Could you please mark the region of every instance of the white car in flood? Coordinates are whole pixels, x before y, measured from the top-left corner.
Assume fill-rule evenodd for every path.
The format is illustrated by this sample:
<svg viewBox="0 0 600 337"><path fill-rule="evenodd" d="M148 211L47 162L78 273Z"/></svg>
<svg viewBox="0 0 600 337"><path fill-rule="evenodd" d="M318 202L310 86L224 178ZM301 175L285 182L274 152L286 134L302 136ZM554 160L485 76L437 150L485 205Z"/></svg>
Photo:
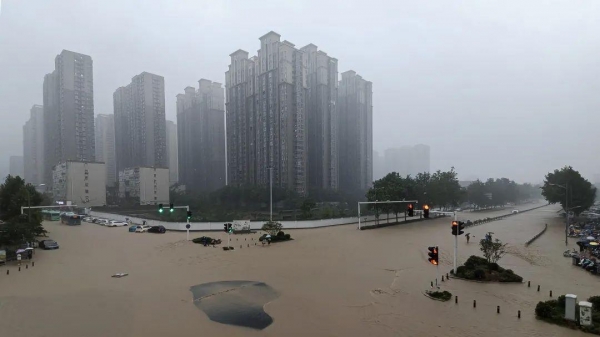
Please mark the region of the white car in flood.
<svg viewBox="0 0 600 337"><path fill-rule="evenodd" d="M109 223L105 225L108 227L115 227L126 226L127 224L123 222L119 221L112 220L108 222Z"/></svg>
<svg viewBox="0 0 600 337"><path fill-rule="evenodd" d="M137 233L144 233L148 232L148 231L151 226L147 225L138 225L135 231Z"/></svg>

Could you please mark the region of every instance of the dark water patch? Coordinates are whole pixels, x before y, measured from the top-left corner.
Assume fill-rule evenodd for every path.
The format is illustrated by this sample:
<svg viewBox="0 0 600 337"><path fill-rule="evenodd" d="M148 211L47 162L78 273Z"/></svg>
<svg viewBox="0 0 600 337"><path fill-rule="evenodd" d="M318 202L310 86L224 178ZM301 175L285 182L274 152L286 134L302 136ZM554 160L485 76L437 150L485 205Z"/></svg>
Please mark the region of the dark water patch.
<svg viewBox="0 0 600 337"><path fill-rule="evenodd" d="M273 318L264 311L264 305L278 297L277 292L268 285L262 282L250 281L222 281L207 283L193 286L189 289L193 293L194 304L206 314L211 320L219 323L245 327L261 330L269 326L273 322Z"/></svg>

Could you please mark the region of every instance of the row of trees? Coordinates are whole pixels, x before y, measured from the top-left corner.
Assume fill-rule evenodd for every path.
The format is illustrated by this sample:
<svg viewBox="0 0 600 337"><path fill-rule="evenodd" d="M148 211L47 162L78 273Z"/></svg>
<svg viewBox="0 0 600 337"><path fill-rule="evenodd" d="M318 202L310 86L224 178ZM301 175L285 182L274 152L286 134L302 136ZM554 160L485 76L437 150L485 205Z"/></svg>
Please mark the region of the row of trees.
<svg viewBox="0 0 600 337"><path fill-rule="evenodd" d="M506 178L494 179L491 178L484 182L477 180L469 185L466 190L466 200L470 203L478 208L482 208L505 205L508 203L516 203L527 200L540 199L541 195L539 186L534 186L528 183L520 184Z"/></svg>
<svg viewBox="0 0 600 337"><path fill-rule="evenodd" d="M506 178L496 179L488 179L485 183L479 180L473 182L466 188L461 187L458 180L456 171L452 168L448 171L437 171L433 174L425 173L419 173L414 177L410 176L402 177L398 173L393 172L374 182L373 186L366 194L368 201L388 201L417 200L419 205L427 204L431 207L446 209L452 209L466 202L479 208L504 205L511 202L515 203L540 198L539 188L530 184L518 184ZM379 204L370 206L386 213L400 213L405 211L407 205L401 204Z"/></svg>
<svg viewBox="0 0 600 337"><path fill-rule="evenodd" d="M35 207L41 205L45 200L44 196L37 191L33 185L27 183L19 176L14 177L9 175L0 186L0 218L3 222L0 226L0 247L6 248L15 247L25 242L29 242L33 241L38 237L46 234L46 230L43 228L41 216L39 212L32 212L32 214L21 215L21 207L30 205Z"/></svg>

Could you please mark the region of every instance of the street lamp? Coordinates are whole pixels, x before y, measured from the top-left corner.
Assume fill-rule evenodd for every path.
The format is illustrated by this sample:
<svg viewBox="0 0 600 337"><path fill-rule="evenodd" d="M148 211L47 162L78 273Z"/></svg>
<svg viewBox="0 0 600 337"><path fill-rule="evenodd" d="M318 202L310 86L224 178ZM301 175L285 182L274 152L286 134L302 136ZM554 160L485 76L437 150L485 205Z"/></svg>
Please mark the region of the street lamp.
<svg viewBox="0 0 600 337"><path fill-rule="evenodd" d="M550 186L554 186L559 187L565 190L565 219L565 245L568 246L568 234L569 216L568 199L568 183L564 184L566 185L554 184L549 184ZM572 208L570 209L573 209L581 206L577 206Z"/></svg>

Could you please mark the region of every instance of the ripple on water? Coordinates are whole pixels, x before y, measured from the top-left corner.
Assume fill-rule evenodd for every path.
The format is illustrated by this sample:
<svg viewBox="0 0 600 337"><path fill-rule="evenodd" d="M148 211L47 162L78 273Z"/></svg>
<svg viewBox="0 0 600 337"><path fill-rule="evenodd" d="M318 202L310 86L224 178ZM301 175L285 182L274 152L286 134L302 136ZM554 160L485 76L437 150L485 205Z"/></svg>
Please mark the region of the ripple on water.
<svg viewBox="0 0 600 337"><path fill-rule="evenodd" d="M273 322L273 318L264 311L264 305L278 297L277 292L268 285L262 282L250 281L222 281L207 283L193 286L189 289L193 293L194 304L206 314L211 320L219 323L245 327L261 330L269 326Z"/></svg>

